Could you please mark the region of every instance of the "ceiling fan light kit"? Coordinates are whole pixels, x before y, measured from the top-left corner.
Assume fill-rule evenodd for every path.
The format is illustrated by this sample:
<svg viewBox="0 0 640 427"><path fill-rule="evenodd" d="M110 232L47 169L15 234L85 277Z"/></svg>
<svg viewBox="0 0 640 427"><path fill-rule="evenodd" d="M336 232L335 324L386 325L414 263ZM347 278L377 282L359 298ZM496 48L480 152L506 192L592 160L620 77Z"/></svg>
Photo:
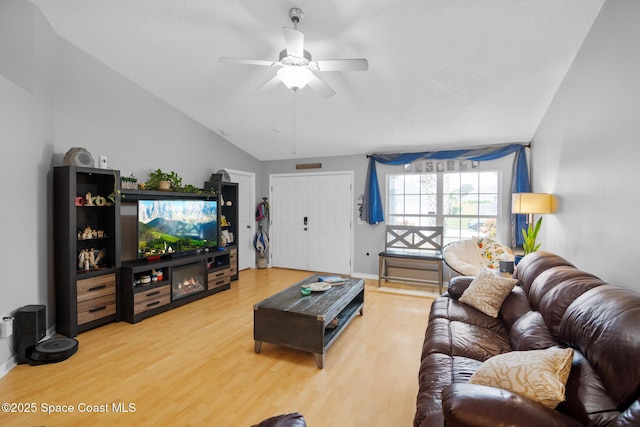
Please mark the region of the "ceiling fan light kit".
<svg viewBox="0 0 640 427"><path fill-rule="evenodd" d="M262 86L258 91L269 90L281 82L288 88L295 92L303 88L307 85L318 92L321 96L328 97L334 95L335 91L315 75L313 71L363 71L368 69L368 62L365 58L355 59L341 59L313 61L310 53L304 49L304 33L298 30L297 26L303 16L303 11L298 8L290 8L289 17L295 28L283 27L283 34L286 48L280 52L278 61L223 57L219 58L220 62L227 62L239 64L281 67L275 76Z"/></svg>
<svg viewBox="0 0 640 427"><path fill-rule="evenodd" d="M280 80L291 90L296 91L305 87L313 77L313 73L307 68L296 66L290 66L288 67L284 67L278 70L277 75Z"/></svg>

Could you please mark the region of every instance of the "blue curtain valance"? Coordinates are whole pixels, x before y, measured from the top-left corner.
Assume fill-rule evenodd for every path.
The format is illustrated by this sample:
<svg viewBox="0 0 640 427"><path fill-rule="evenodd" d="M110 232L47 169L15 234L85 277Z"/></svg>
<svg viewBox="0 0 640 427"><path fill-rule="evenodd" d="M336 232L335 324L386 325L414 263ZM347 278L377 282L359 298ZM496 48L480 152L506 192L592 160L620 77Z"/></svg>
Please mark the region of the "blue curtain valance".
<svg viewBox="0 0 640 427"><path fill-rule="evenodd" d="M376 168L376 162L393 165L399 165L409 163L418 160L435 160L458 159L477 161L485 161L497 159L515 153L512 183L512 192L530 192L529 176L525 149L529 145L519 144L502 144L469 149L445 150L420 152L415 153L374 154L369 156L369 164L365 183L364 204L364 220L370 224L374 224L384 221L383 203L380 194ZM523 227L526 220L524 215L512 215L512 245L522 245L522 236L519 230Z"/></svg>

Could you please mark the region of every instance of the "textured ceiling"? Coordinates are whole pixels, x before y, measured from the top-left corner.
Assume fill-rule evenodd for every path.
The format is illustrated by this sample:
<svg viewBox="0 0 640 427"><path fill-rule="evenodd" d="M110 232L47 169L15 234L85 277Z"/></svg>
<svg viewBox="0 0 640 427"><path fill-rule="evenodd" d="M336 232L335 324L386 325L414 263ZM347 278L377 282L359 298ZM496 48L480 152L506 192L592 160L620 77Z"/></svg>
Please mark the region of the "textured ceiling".
<svg viewBox="0 0 640 427"><path fill-rule="evenodd" d="M171 0L30 0L37 5L59 35L260 160L269 160L372 153L530 141L555 93L605 0L351 0L347 1ZM284 46L282 27L292 27L287 11L292 7L300 7L305 15L297 28L305 34L305 48L317 59L368 58L369 71L321 72L316 74L337 92L327 99L307 87L295 94L281 84L266 93L255 91L275 75L277 68L222 63L217 60L222 56L275 60Z"/></svg>

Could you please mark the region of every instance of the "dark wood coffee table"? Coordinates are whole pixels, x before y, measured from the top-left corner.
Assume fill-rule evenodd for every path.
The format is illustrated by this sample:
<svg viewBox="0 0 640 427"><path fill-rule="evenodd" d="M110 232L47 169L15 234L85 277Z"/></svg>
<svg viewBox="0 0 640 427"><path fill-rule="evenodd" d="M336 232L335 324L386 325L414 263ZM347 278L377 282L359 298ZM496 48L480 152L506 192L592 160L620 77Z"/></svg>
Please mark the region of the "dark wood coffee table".
<svg viewBox="0 0 640 427"><path fill-rule="evenodd" d="M364 296L364 279L346 279L345 284L332 286L328 291L314 292L308 296L302 296L301 285L317 282L320 275L313 275L254 305L254 330L255 352L260 353L263 341L285 347L314 353L318 368L324 368L325 353L357 313L363 316ZM331 328L333 319L337 319L338 326Z"/></svg>

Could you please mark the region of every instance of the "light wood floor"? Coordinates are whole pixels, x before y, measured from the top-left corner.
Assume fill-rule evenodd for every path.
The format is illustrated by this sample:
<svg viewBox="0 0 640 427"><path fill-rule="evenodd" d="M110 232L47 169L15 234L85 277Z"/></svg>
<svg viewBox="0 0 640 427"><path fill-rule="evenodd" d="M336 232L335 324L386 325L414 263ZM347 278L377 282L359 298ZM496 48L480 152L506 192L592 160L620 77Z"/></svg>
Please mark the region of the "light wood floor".
<svg viewBox="0 0 640 427"><path fill-rule="evenodd" d="M420 352L431 302L429 298L379 290L376 281L366 281L364 316L357 316L328 351L324 369L317 369L313 355L264 343L260 354L254 354L253 327L253 305L289 285L308 276L308 272L278 269L242 270L239 281L233 281L231 289L132 325L124 322L115 323L79 334L79 351L68 360L55 364L37 366L19 365L0 380L0 402L35 403L36 413L0 413L0 425L25 426L175 425L182 426L249 426L273 415L298 411L303 414L309 427L358 426L411 426L414 415ZM44 405L73 405L74 413L43 414ZM108 413L78 412L85 405L101 405L108 408ZM135 412L115 413L112 404L135 405Z"/></svg>

